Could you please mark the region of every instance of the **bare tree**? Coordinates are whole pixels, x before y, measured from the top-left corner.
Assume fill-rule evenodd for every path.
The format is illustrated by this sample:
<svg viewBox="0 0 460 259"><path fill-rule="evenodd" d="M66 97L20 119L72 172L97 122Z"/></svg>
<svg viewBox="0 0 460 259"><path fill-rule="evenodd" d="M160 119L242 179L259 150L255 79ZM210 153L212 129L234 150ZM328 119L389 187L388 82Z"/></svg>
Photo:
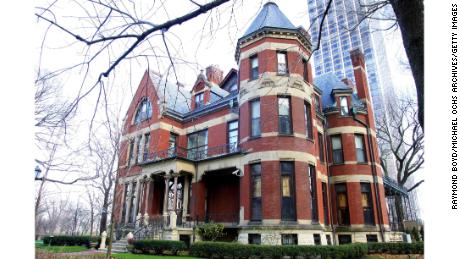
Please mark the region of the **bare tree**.
<svg viewBox="0 0 460 259"><path fill-rule="evenodd" d="M384 157L390 154L394 156L396 161L396 168L397 172L396 179L399 185L407 187L409 193L425 181L421 180L410 186L406 186L409 180L424 165L424 133L418 120L417 104L406 96L405 98L397 100L391 105L388 106L388 117L382 116L377 119L376 124L378 141L380 142L381 154ZM381 165L386 168L385 162Z"/></svg>

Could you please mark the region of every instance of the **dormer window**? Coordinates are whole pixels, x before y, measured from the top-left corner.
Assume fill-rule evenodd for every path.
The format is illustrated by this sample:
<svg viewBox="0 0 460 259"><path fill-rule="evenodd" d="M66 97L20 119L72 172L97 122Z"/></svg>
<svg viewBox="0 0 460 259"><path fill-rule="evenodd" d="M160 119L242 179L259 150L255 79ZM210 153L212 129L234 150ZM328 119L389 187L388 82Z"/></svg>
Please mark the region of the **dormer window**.
<svg viewBox="0 0 460 259"><path fill-rule="evenodd" d="M152 114L152 109L150 101L146 98L140 103L136 112L134 124L138 124L143 121L151 118Z"/></svg>
<svg viewBox="0 0 460 259"><path fill-rule="evenodd" d="M238 89L237 88L237 84L235 83L236 84L232 84L229 90L231 92L237 91Z"/></svg>
<svg viewBox="0 0 460 259"><path fill-rule="evenodd" d="M278 74L282 74L283 75L288 73L287 60L287 53L285 52L277 52L277 58L278 68L277 70Z"/></svg>
<svg viewBox="0 0 460 259"><path fill-rule="evenodd" d="M346 96L341 96L340 99L340 114L343 116L349 115L348 102L348 101Z"/></svg>
<svg viewBox="0 0 460 259"><path fill-rule="evenodd" d="M204 93L202 92L203 93L199 93L195 95L195 108L198 108L204 106Z"/></svg>

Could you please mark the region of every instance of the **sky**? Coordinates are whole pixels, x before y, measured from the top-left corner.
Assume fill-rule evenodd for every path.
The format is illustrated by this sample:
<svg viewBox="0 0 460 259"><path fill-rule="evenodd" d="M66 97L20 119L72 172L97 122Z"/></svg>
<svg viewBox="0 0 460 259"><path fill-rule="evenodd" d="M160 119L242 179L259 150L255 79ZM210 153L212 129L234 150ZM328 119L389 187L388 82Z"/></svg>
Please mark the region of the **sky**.
<svg viewBox="0 0 460 259"><path fill-rule="evenodd" d="M232 68L238 67L234 57L236 41L245 31L267 0L258 0L254 1L237 1L232 14L230 5L223 5L220 12L201 16L191 21L170 29L166 37L171 55L187 62L178 61L175 68L180 82L188 89L192 87L200 70L211 64L217 65L224 71L224 75ZM156 59L152 58L137 58L122 62L106 83L110 107L121 112L123 116L147 66L156 71L163 73L171 68L167 58ZM47 29L47 24L42 21L33 25L37 28L35 40L35 50L39 52L42 48L42 36L47 32L46 46L43 50L42 56L37 57L42 69L53 70L81 62L85 56L84 46L75 42L74 38L55 28ZM410 71L402 65L400 61L405 58L399 30L384 33L388 56L393 80L406 91L413 95L413 81ZM65 86L63 96L74 96L79 89L87 90L93 85L99 73L103 72L108 66L106 53L102 53L99 59L95 60L90 67L90 71L82 86L85 70L81 69L75 69L70 73L64 73L59 80ZM85 15L74 2L58 2L56 8L60 13L59 21L64 25L74 28L78 32L84 34L88 32L88 20L81 18ZM140 15L154 23L159 23L168 17L175 17L193 8L193 4L185 0L165 2L168 15L160 10L147 11L149 7L139 4L136 8ZM307 8L307 1L281 1L276 1L281 10L290 20L294 25L309 28L309 23ZM73 142L84 142L88 135L86 126L94 112L94 104L97 97L97 91L92 91L80 106L78 120L81 125L78 129L78 134L73 135ZM60 195L64 193L73 199L77 199L84 192L83 183L73 186L51 185L52 192ZM155 53L166 56L161 35L157 35L151 39L151 46L143 45L136 53L141 54L149 53L158 46L162 47ZM113 56L117 56L122 45L117 43L112 50ZM419 189L419 199L424 200L424 184ZM99 110L95 119L103 120L105 115ZM69 174L66 179L70 179L74 176ZM423 204L419 204L423 213ZM418 176L423 177L423 171ZM61 177L62 173L54 175ZM175 76L171 75L173 81Z"/></svg>

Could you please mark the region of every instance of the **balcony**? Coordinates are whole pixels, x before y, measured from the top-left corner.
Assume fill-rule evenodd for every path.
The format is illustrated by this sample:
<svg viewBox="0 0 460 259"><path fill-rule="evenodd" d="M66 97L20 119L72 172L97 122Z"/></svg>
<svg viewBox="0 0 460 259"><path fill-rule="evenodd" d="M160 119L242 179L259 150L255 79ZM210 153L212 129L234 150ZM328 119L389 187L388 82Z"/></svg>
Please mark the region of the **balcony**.
<svg viewBox="0 0 460 259"><path fill-rule="evenodd" d="M151 153L144 153L143 155L144 161L140 164L146 164L153 163L165 160L178 158L196 162L199 161L215 158L230 155L241 153L241 150L237 143L231 143L223 145L211 147L204 146L196 148L188 149L180 147L173 147L168 149L155 152Z"/></svg>

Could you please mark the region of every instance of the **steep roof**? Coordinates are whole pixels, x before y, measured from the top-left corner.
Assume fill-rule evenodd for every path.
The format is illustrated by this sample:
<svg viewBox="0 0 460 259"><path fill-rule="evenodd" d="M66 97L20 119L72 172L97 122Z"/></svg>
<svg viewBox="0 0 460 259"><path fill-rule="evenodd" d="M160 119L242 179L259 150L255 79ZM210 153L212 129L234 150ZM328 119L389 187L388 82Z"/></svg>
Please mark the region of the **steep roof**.
<svg viewBox="0 0 460 259"><path fill-rule="evenodd" d="M186 113L190 111L191 103L191 96L189 92L181 86L178 87L177 85L170 81L167 81L165 77L155 72L150 70L149 74L155 88L159 101L160 112L163 112L164 107L162 103L166 104L166 108L176 111L180 113Z"/></svg>
<svg viewBox="0 0 460 259"><path fill-rule="evenodd" d="M314 78L314 85L321 89L322 93L322 100L323 108L327 108L336 106L336 103L332 93L335 90L350 90L352 89L343 82L337 78L333 72L331 72L318 76ZM362 104L354 92L352 95L352 105L362 106Z"/></svg>
<svg viewBox="0 0 460 259"><path fill-rule="evenodd" d="M297 29L284 14L280 10L276 4L272 2L267 2L249 27L241 38L245 37L258 30L265 27L275 28L290 29L295 30Z"/></svg>

